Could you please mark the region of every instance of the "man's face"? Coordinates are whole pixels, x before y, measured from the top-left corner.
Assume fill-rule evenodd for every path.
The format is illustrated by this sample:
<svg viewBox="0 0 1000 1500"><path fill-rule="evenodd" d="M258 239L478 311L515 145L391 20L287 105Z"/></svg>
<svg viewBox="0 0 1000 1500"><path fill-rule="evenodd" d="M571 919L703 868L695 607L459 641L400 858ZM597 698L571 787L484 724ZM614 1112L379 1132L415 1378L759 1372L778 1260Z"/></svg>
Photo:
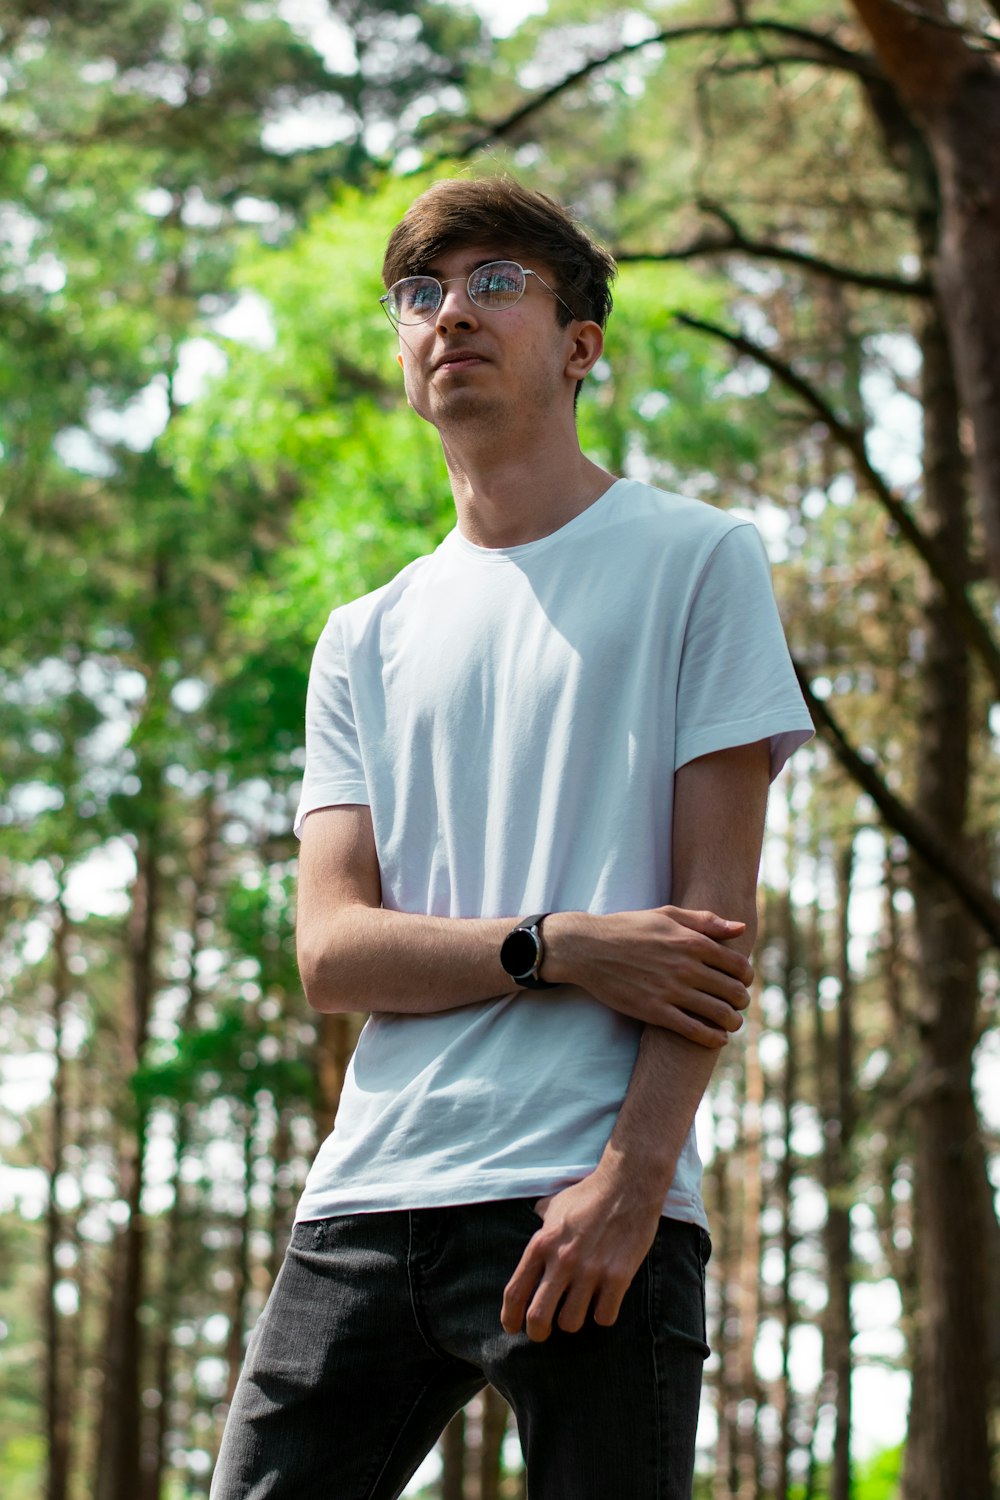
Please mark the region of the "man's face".
<svg viewBox="0 0 1000 1500"><path fill-rule="evenodd" d="M495 260L514 259L554 286L556 277L547 265L531 263L500 245L479 245L450 248L421 271L444 283L444 298L438 310L427 322L399 327L399 361L403 370L407 397L413 409L445 434L483 427L492 431L545 415L565 401L570 412L576 381L565 373L577 324L560 327L557 317L559 302L534 275L527 278L525 293L517 303L505 310L485 310L470 299L465 281L474 269Z"/></svg>

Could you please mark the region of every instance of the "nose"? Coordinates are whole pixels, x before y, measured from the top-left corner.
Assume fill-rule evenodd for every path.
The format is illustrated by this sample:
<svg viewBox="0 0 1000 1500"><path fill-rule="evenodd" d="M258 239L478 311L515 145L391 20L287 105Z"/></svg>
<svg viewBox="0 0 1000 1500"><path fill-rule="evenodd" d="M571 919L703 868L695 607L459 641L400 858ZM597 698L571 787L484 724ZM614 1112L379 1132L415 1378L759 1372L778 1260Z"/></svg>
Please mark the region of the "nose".
<svg viewBox="0 0 1000 1500"><path fill-rule="evenodd" d="M469 296L467 287L464 281L450 281L444 288L443 300L435 316L435 326L439 332L446 333L452 330L469 330L478 327L475 305Z"/></svg>

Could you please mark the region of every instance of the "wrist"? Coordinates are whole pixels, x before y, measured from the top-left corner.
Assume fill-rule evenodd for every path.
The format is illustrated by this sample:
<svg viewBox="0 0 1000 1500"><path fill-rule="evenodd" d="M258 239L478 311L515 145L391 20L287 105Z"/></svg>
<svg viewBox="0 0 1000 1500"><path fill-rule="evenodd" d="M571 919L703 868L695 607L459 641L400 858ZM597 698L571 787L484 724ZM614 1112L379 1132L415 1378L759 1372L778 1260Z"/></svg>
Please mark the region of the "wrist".
<svg viewBox="0 0 1000 1500"><path fill-rule="evenodd" d="M613 1143L609 1142L590 1177L606 1209L609 1216L633 1215L658 1217L662 1212L663 1203L674 1175L675 1164L657 1161L654 1167L644 1158L640 1161L616 1148Z"/></svg>
<svg viewBox="0 0 1000 1500"><path fill-rule="evenodd" d="M582 984L586 950L593 938L595 925L602 919L592 914L571 911L550 913L545 920L543 937L544 943L544 956L541 973L547 982L555 984Z"/></svg>

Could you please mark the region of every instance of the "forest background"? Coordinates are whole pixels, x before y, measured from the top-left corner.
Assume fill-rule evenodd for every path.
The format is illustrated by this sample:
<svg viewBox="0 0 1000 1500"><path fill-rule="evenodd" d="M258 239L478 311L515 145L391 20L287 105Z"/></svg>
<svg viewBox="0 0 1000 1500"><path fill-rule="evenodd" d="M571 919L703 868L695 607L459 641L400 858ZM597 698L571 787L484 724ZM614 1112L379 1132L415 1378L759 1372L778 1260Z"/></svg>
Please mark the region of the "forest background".
<svg viewBox="0 0 1000 1500"><path fill-rule="evenodd" d="M768 544L790 645L819 730L772 795L754 1006L700 1116L715 1247L708 1281L712 1345L699 1443L698 1500L982 1500L996 1492L1000 1318L997 804L1000 530L1000 14L995 0L708 0L660 5L567 0L498 6L358 0L0 0L0 827L0 1489L7 1500L184 1500L203 1495L246 1338L275 1274L309 1156L331 1120L359 1019L308 1014L292 960L295 848L289 827L302 765L302 709L311 648L329 610L437 544L453 516L438 444L403 404L377 277L385 234L410 199L436 175L505 170L571 204L622 264L607 350L579 406L584 448L607 467L752 515ZM520 1457L502 1401L489 1392L451 1425L411 1492L474 1500L521 1494Z"/></svg>

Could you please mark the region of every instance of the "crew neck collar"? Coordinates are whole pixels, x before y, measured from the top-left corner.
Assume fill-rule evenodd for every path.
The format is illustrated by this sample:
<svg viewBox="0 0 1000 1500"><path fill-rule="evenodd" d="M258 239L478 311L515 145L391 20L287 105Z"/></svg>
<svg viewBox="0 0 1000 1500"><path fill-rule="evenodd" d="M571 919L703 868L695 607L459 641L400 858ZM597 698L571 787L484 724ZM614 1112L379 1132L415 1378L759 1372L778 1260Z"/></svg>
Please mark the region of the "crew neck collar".
<svg viewBox="0 0 1000 1500"><path fill-rule="evenodd" d="M609 500L627 481L619 477L593 502L563 525L545 536L515 546L494 548L482 546L471 541L463 535L457 524L446 540L466 554L486 562L492 561L514 560L533 555L566 538L589 529L599 517Z"/></svg>

